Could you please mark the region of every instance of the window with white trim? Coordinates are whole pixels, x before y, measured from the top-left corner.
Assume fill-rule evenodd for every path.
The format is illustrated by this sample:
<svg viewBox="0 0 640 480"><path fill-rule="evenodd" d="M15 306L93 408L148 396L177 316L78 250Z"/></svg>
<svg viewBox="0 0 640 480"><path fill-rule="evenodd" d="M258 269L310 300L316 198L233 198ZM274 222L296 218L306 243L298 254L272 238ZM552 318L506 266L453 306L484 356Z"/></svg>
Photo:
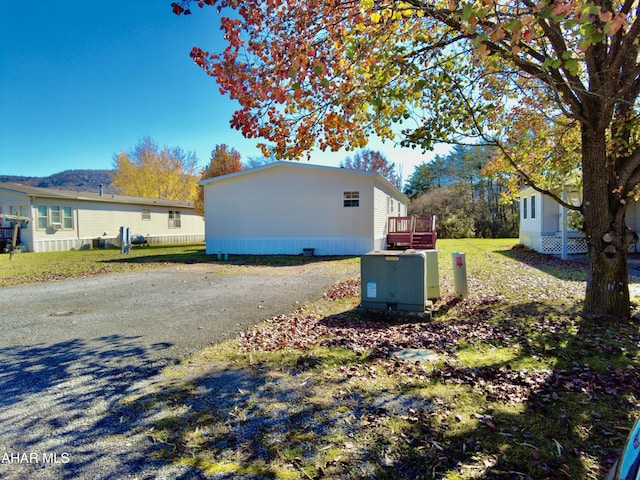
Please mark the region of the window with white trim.
<svg viewBox="0 0 640 480"><path fill-rule="evenodd" d="M346 207L359 207L359 191L347 191L343 193L343 206Z"/></svg>
<svg viewBox="0 0 640 480"><path fill-rule="evenodd" d="M181 228L181 220L180 211L174 211L170 210L169 213L169 219L168 228Z"/></svg>
<svg viewBox="0 0 640 480"><path fill-rule="evenodd" d="M59 206L52 206L49 208L50 216L50 224L53 226L58 226L62 227L61 215L61 211Z"/></svg>
<svg viewBox="0 0 640 480"><path fill-rule="evenodd" d="M38 207L37 205L37 229L41 229L43 230L47 229L48 223L47 207L43 205L39 205Z"/></svg>
<svg viewBox="0 0 640 480"><path fill-rule="evenodd" d="M143 208L142 211L142 215L141 219L144 220L151 220L151 212L149 208Z"/></svg>
<svg viewBox="0 0 640 480"><path fill-rule="evenodd" d="M36 208L36 228L39 230L45 230L49 228L65 230L73 230L74 226L73 211L72 207L67 207L39 205Z"/></svg>
<svg viewBox="0 0 640 480"><path fill-rule="evenodd" d="M11 205L9 208L9 214L19 216L27 216L27 207L24 205Z"/></svg>
<svg viewBox="0 0 640 480"><path fill-rule="evenodd" d="M62 227L63 229L72 230L73 228L73 220L72 211L71 207L63 207L62 210Z"/></svg>

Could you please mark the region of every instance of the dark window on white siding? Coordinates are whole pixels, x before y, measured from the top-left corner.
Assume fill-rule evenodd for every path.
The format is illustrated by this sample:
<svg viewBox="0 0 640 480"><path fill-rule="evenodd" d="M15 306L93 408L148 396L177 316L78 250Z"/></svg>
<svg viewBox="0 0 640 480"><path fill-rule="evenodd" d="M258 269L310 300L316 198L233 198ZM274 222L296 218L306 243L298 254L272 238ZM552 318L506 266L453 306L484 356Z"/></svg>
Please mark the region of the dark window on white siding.
<svg viewBox="0 0 640 480"><path fill-rule="evenodd" d="M527 217L527 198L524 198L522 203L523 215L523 219L526 219Z"/></svg>
<svg viewBox="0 0 640 480"><path fill-rule="evenodd" d="M533 195L530 197L531 201L531 207L530 205L531 213L531 217L533 220L536 216L536 206L535 195Z"/></svg>
<svg viewBox="0 0 640 480"><path fill-rule="evenodd" d="M348 191L343 193L343 206L346 207L359 207L359 191Z"/></svg>

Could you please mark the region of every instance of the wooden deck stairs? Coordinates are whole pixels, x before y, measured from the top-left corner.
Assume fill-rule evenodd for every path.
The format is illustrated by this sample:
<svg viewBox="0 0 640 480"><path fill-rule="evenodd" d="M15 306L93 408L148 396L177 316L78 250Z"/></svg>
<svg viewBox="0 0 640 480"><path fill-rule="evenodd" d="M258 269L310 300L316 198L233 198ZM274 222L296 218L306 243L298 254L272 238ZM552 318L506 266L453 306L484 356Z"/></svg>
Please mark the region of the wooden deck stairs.
<svg viewBox="0 0 640 480"><path fill-rule="evenodd" d="M389 217L387 225L387 248L394 250L411 248L419 250L424 249L435 249L437 237L436 222L436 216L420 217L414 217L407 216L403 217Z"/></svg>

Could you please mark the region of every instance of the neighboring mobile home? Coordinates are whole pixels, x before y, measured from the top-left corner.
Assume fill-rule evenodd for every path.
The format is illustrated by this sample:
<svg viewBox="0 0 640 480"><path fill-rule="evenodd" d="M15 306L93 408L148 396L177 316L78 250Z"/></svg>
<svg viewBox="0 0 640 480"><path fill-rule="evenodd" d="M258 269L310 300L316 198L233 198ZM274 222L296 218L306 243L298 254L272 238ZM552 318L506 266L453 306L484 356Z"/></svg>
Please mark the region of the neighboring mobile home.
<svg viewBox="0 0 640 480"><path fill-rule="evenodd" d="M588 252L586 242L583 234L571 228L566 222L568 211L549 196L540 193L530 187L524 187L520 193L520 218L519 239L520 243L541 253L563 255L563 245L565 254L580 254ZM638 232L640 210L634 201L627 209L626 216L627 226L634 232ZM574 204L579 204L581 195L578 191L565 194L570 204L573 196L579 197L574 200ZM630 245L630 251L635 251L638 245Z"/></svg>
<svg viewBox="0 0 640 480"><path fill-rule="evenodd" d="M87 192L40 188L11 183L0 183L0 213L30 217L31 221L20 228L19 234L21 250L38 252L71 250L116 245L120 227L129 227L131 234L144 236L149 244L201 243L204 239L204 224L202 216L197 214L191 202L145 198L106 194L101 191ZM10 222L5 222L1 227L10 228Z"/></svg>
<svg viewBox="0 0 640 480"><path fill-rule="evenodd" d="M206 251L210 254L224 253L237 254L293 254L312 253L316 255L360 255L373 250L385 248L387 217L405 215L409 199L379 173L280 161L263 166L201 181L204 188L205 233Z"/></svg>

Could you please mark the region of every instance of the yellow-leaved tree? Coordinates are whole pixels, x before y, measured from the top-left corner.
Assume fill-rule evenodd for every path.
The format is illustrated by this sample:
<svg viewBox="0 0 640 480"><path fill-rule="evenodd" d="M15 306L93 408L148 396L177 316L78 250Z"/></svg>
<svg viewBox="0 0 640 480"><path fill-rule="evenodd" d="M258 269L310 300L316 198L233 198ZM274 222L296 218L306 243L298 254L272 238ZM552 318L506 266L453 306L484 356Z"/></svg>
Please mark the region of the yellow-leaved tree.
<svg viewBox="0 0 640 480"><path fill-rule="evenodd" d="M186 152L179 147L160 146L149 137L144 137L130 152L121 152L114 155L114 169L111 186L121 194L142 197L175 200L195 200L198 177L197 172L197 156L192 152Z"/></svg>

